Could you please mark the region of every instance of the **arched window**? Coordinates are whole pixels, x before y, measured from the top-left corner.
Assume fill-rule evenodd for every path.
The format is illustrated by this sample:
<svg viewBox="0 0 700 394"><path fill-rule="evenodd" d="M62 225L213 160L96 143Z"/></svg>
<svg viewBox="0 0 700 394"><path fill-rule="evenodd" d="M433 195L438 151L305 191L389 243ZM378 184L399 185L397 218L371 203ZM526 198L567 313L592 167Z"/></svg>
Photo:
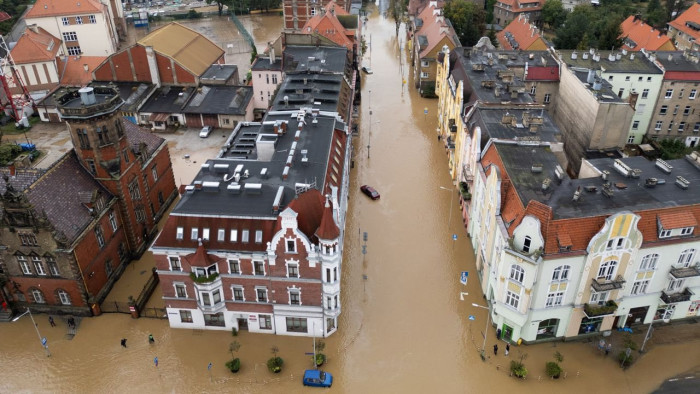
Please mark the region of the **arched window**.
<svg viewBox="0 0 700 394"><path fill-rule="evenodd" d="M529 253L531 245L531 237L529 236L525 236L522 250L526 253Z"/></svg>
<svg viewBox="0 0 700 394"><path fill-rule="evenodd" d="M35 288L31 288L31 293L35 303L42 303L40 304L46 303L43 293L42 294L41 290Z"/></svg>
<svg viewBox="0 0 700 394"><path fill-rule="evenodd" d="M510 279L520 283L523 283L524 277L524 270L523 268L515 264L511 266L510 275Z"/></svg>
<svg viewBox="0 0 700 394"><path fill-rule="evenodd" d="M570 265L563 265L554 269L552 277L552 281L567 281L568 279L570 269Z"/></svg>
<svg viewBox="0 0 700 394"><path fill-rule="evenodd" d="M659 256L658 254L648 254L642 258L639 269L641 271L652 271L656 269L657 264Z"/></svg>
<svg viewBox="0 0 700 394"><path fill-rule="evenodd" d="M694 249L685 249L681 254L678 261L678 265L682 266L683 267L689 267L693 261L695 254L696 250Z"/></svg>
<svg viewBox="0 0 700 394"><path fill-rule="evenodd" d="M71 305L71 300L69 295L66 291L62 289L58 289L57 291L57 295L59 302L63 305Z"/></svg>
<svg viewBox="0 0 700 394"><path fill-rule="evenodd" d="M618 262L613 260L612 261L608 261L601 264L598 273L597 278L602 279L609 280L613 279Z"/></svg>

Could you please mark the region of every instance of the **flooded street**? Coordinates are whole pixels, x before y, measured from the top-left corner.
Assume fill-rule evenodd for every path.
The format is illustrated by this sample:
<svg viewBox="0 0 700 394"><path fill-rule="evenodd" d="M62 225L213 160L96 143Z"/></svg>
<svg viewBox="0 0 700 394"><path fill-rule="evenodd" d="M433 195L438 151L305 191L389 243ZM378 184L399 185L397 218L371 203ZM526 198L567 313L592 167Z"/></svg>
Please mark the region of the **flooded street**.
<svg viewBox="0 0 700 394"><path fill-rule="evenodd" d="M461 270L475 273L474 257L459 215L459 200L448 175L446 155L435 134L437 100L421 99L412 84L410 65L402 69L408 85L402 87L399 60L401 56L393 22L380 16L375 7L364 32L373 49L362 61L371 64L374 75L363 75L360 136L354 138L355 165L351 176L343 268L342 295L343 309L337 333L325 340L328 362L323 368L335 376L331 393L414 393L591 392L591 384L603 384L606 391L630 393L650 393L664 379L700 365L700 340L664 345L650 342L649 351L627 371L620 370L614 356L603 357L590 342L556 342L511 348L509 357L488 351L486 362L479 357L487 311L473 307L472 303L485 304L474 274L465 287L458 281ZM234 338L230 332L170 329L166 321L146 318L134 319L123 313L79 320L77 335L68 340L65 320L57 318L57 327L49 327L46 315L35 315L41 335L46 337L53 357L47 358L27 315L12 323L0 323L0 392L161 393L296 393L321 391L301 386L303 370L311 367L312 339L243 333ZM206 140L207 147L198 150L191 135L167 135L177 184L189 183L204 159L214 155L222 138L219 129ZM148 254L128 267L109 299L119 300L139 292L152 264ZM566 378L549 381L544 372L545 361L552 361L555 350L563 353ZM227 350L232 340L239 341L242 369L234 375L223 364L233 357ZM522 357L529 374L525 381L509 377L509 360ZM284 361L282 374L271 374L264 365L275 345ZM266 19L256 29L254 16L251 20L259 51L273 23ZM374 202L358 191L364 183L376 187L382 198ZM488 327L486 350L490 350L496 341L493 327ZM163 306L158 290L147 306ZM152 346L146 339L151 332L157 341ZM672 331L657 331L656 336L672 335ZM127 338L127 348L120 347L120 338Z"/></svg>

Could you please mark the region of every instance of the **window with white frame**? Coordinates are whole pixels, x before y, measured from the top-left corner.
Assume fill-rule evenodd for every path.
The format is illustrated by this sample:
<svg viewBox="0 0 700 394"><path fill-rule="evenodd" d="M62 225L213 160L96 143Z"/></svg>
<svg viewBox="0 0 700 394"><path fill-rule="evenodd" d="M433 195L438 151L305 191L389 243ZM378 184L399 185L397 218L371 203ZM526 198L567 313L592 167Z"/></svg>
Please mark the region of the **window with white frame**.
<svg viewBox="0 0 700 394"><path fill-rule="evenodd" d="M191 231L191 240L198 240L198 234L199 236L198 228L192 228Z"/></svg>
<svg viewBox="0 0 700 394"><path fill-rule="evenodd" d="M505 303L510 306L516 309L518 308L519 304L520 295L516 293L509 290L507 290Z"/></svg>
<svg viewBox="0 0 700 394"><path fill-rule="evenodd" d="M537 88L536 84L532 84L530 91L531 96L536 94L536 88Z"/></svg>
<svg viewBox="0 0 700 394"><path fill-rule="evenodd" d="M524 277L524 269L516 264L512 264L514 265L511 265L510 274L509 278L514 281L518 282L519 283L523 283Z"/></svg>
<svg viewBox="0 0 700 394"><path fill-rule="evenodd" d="M290 305L301 305L300 296L300 290L298 289L289 289L289 301Z"/></svg>
<svg viewBox="0 0 700 394"><path fill-rule="evenodd" d="M90 25L91 24L95 24L96 22L96 16L94 15L89 15L88 17Z"/></svg>
<svg viewBox="0 0 700 394"><path fill-rule="evenodd" d="M249 241L249 230L242 230L241 241L241 242L248 243Z"/></svg>
<svg viewBox="0 0 700 394"><path fill-rule="evenodd" d="M608 240L606 247L606 250L618 249L622 249L624 245L624 238L620 237Z"/></svg>
<svg viewBox="0 0 700 394"><path fill-rule="evenodd" d="M31 259L36 271L37 275L40 275L45 276L46 274L41 258L38 256L31 256Z"/></svg>
<svg viewBox="0 0 700 394"><path fill-rule="evenodd" d="M529 253L531 245L531 237L529 236L525 236L522 250L523 250L524 253Z"/></svg>
<svg viewBox="0 0 700 394"><path fill-rule="evenodd" d="M213 264L207 267L197 267L193 268L193 271L196 277L208 277L210 276L218 273L218 268L217 264Z"/></svg>
<svg viewBox="0 0 700 394"><path fill-rule="evenodd" d="M653 128L657 131L660 131L662 127L663 122L661 121L656 121L655 126L655 128Z"/></svg>
<svg viewBox="0 0 700 394"><path fill-rule="evenodd" d="M693 233L694 227L686 227L681 229L680 235L688 235Z"/></svg>
<svg viewBox="0 0 700 394"><path fill-rule="evenodd" d="M241 301L239 302L245 301L244 292L244 288L241 286L234 286L232 287L233 297L234 301Z"/></svg>
<svg viewBox="0 0 700 394"><path fill-rule="evenodd" d="M607 280L612 280L614 276L618 262L614 260L602 262L599 268L597 278Z"/></svg>
<svg viewBox="0 0 700 394"><path fill-rule="evenodd" d="M267 315L261 314L258 317L259 325L260 329L271 330L272 328L272 322L271 315Z"/></svg>
<svg viewBox="0 0 700 394"><path fill-rule="evenodd" d="M662 229L659 234L659 238L667 238L671 236L671 230L664 230Z"/></svg>
<svg viewBox="0 0 700 394"><path fill-rule="evenodd" d="M420 77L424 79L429 77L429 74L425 72L421 72L420 75Z"/></svg>
<svg viewBox="0 0 700 394"><path fill-rule="evenodd" d="M83 16L76 16L75 19L76 24L83 24L82 17Z"/></svg>
<svg viewBox="0 0 700 394"><path fill-rule="evenodd" d="M268 292L267 288L256 288L256 298L257 302L261 302L266 303L268 302L268 295L267 297Z"/></svg>
<svg viewBox="0 0 700 394"><path fill-rule="evenodd" d="M545 306L547 308L562 305L563 299L565 293L562 291L555 291L557 292L552 292L548 293Z"/></svg>
<svg viewBox="0 0 700 394"><path fill-rule="evenodd" d="M286 239L285 245L286 247L286 252L289 253L296 253L296 243L294 239Z"/></svg>
<svg viewBox="0 0 700 394"><path fill-rule="evenodd" d="M634 295L645 294L650 281L651 280L645 279L641 280L638 280L634 282L632 287L631 294Z"/></svg>
<svg viewBox="0 0 700 394"><path fill-rule="evenodd" d="M170 269L172 271L182 271L181 261L180 260L179 256L171 256L169 257Z"/></svg>
<svg viewBox="0 0 700 394"><path fill-rule="evenodd" d="M65 290L59 289L57 292L58 298L61 304L64 305L71 305L71 300L69 295Z"/></svg>
<svg viewBox="0 0 700 394"><path fill-rule="evenodd" d="M178 283L174 284L175 293L177 298L187 298L187 296L186 287L184 283Z"/></svg>
<svg viewBox="0 0 700 394"><path fill-rule="evenodd" d="M60 276L60 271L59 273L58 265L54 257L50 256L45 256L45 258L48 268L49 272L51 276Z"/></svg>
<svg viewBox="0 0 700 394"><path fill-rule="evenodd" d="M253 263L254 271L254 275L259 276L263 276L265 275L265 271L264 262L262 261L254 261Z"/></svg>
<svg viewBox="0 0 700 394"><path fill-rule="evenodd" d="M43 294L40 290L36 289L32 289L32 291L31 292L34 299L35 303L45 303L44 295Z"/></svg>
<svg viewBox="0 0 700 394"><path fill-rule="evenodd" d="M151 171L154 182L158 180L158 175L157 166L158 165L154 164L151 169Z"/></svg>
<svg viewBox="0 0 700 394"><path fill-rule="evenodd" d="M103 233L102 229L99 225L95 227L94 232L96 237L97 243L100 248L102 248L105 246L105 242Z"/></svg>
<svg viewBox="0 0 700 394"><path fill-rule="evenodd" d="M178 240L182 240L184 237L184 228L182 227L177 227L176 232L176 239Z"/></svg>
<svg viewBox="0 0 700 394"><path fill-rule="evenodd" d="M685 279L672 279L669 283L667 290L669 292L674 292L680 290L683 286Z"/></svg>
<svg viewBox="0 0 700 394"><path fill-rule="evenodd" d="M563 265L554 269L552 277L552 281L557 281L555 282L563 281L567 281L569 276L570 269L570 265Z"/></svg>
<svg viewBox="0 0 700 394"><path fill-rule="evenodd" d="M683 132L685 128L686 122L680 122L678 128L678 132L681 133Z"/></svg>
<svg viewBox="0 0 700 394"><path fill-rule="evenodd" d="M629 144L633 144L635 141L635 136L633 135L632 135L628 136L628 138L627 143Z"/></svg>
<svg viewBox="0 0 700 394"><path fill-rule="evenodd" d="M665 93L665 99L671 99L673 95L673 89L667 89Z"/></svg>
<svg viewBox="0 0 700 394"><path fill-rule="evenodd" d="M663 105L660 107L660 111L659 113L660 115L664 115L666 114L668 110L668 106L667 105Z"/></svg>
<svg viewBox="0 0 700 394"><path fill-rule="evenodd" d="M179 312L182 324L183 323L192 323L193 321L192 315L191 311L187 310L180 310Z"/></svg>
<svg viewBox="0 0 700 394"><path fill-rule="evenodd" d="M225 229L218 229L217 236L217 241L221 242L225 241Z"/></svg>
<svg viewBox="0 0 700 394"><path fill-rule="evenodd" d="M79 41L78 40L76 32L64 32L62 33L64 41L69 42Z"/></svg>
<svg viewBox="0 0 700 394"><path fill-rule="evenodd" d="M202 239L208 242L210 234L210 229L208 228L203 228L202 235Z"/></svg>
<svg viewBox="0 0 700 394"><path fill-rule="evenodd" d="M421 67L429 67L429 62L426 60L422 60L421 63Z"/></svg>
<svg viewBox="0 0 700 394"><path fill-rule="evenodd" d="M640 122L639 120L635 120L634 122L633 120L632 128L633 130L637 130L639 126Z"/></svg>
<svg viewBox="0 0 700 394"><path fill-rule="evenodd" d="M697 91L696 89L692 89L689 96L689 99L694 100L696 97Z"/></svg>
<svg viewBox="0 0 700 394"><path fill-rule="evenodd" d="M15 256L18 262L23 273L23 274L27 275L31 275L33 273L32 272L27 261L26 256L21 255L17 255Z"/></svg>
<svg viewBox="0 0 700 394"><path fill-rule="evenodd" d="M686 106L684 109L683 115L686 116L690 114L691 112L691 108L690 106Z"/></svg>
<svg viewBox="0 0 700 394"><path fill-rule="evenodd" d="M261 230L256 230L255 233L255 243L259 243L258 244L262 243L263 239L263 231Z"/></svg>
<svg viewBox="0 0 700 394"><path fill-rule="evenodd" d="M241 274L240 263L240 261L236 259L230 259L228 260L229 266L229 273L232 274Z"/></svg>
<svg viewBox="0 0 700 394"><path fill-rule="evenodd" d="M648 97L649 93L649 89L644 89L641 96L642 99L646 99Z"/></svg>
<svg viewBox="0 0 700 394"><path fill-rule="evenodd" d="M109 222L113 232L116 232L118 227L117 225L116 216L115 212L113 210L109 212Z"/></svg>
<svg viewBox="0 0 700 394"><path fill-rule="evenodd" d="M299 276L299 267L297 263L288 263L287 266L287 276L291 278L298 278Z"/></svg>
<svg viewBox="0 0 700 394"><path fill-rule="evenodd" d="M590 303L593 304L600 305L604 305L607 301L609 293L608 291L598 292L593 291L591 294Z"/></svg>
<svg viewBox="0 0 700 394"><path fill-rule="evenodd" d="M658 254L646 254L642 259L640 264L639 271L651 271L655 270L658 262L659 256Z"/></svg>
<svg viewBox="0 0 700 394"><path fill-rule="evenodd" d="M62 25L66 26L70 25L69 20L67 17L63 17L61 18L62 24Z"/></svg>
<svg viewBox="0 0 700 394"><path fill-rule="evenodd" d="M230 241L233 242L237 242L238 238L238 230L232 229L234 230L230 230Z"/></svg>
<svg viewBox="0 0 700 394"><path fill-rule="evenodd" d="M695 249L687 249L683 251L679 257L678 262L677 264L682 267L689 267L693 261L696 251Z"/></svg>
<svg viewBox="0 0 700 394"><path fill-rule="evenodd" d="M631 77L632 76L625 76L625 81L630 81Z"/></svg>
<svg viewBox="0 0 700 394"><path fill-rule="evenodd" d="M546 93L544 97L543 103L544 102L546 104L550 103L551 99L551 94L547 93Z"/></svg>

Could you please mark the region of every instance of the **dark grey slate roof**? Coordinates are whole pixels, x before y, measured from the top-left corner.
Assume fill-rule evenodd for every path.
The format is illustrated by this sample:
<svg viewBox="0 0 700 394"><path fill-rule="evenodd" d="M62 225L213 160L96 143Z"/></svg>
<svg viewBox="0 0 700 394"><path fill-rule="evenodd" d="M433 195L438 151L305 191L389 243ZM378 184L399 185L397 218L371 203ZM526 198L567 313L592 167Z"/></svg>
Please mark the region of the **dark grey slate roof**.
<svg viewBox="0 0 700 394"><path fill-rule="evenodd" d="M38 180L26 192L28 199L39 213L44 212L49 220L57 230L62 232L67 238L69 243L75 240L78 236L94 219L79 197L98 191L109 200L114 197L95 180L89 172L80 165L74 150L70 150L58 161Z"/></svg>
<svg viewBox="0 0 700 394"><path fill-rule="evenodd" d="M261 71L265 70L270 71L282 71L282 64L281 60L278 56L272 64L269 58L261 57L257 57L251 68L252 71Z"/></svg>
<svg viewBox="0 0 700 394"><path fill-rule="evenodd" d="M146 144L148 153L153 154L159 147L165 143L165 140L157 135L148 131L147 129L140 127L124 118L122 118L121 121L124 128L126 137L133 149L139 150L142 143Z"/></svg>
<svg viewBox="0 0 700 394"><path fill-rule="evenodd" d="M673 168L670 175L659 169L654 162L640 156L619 159L630 168L642 170L639 178L627 177L614 168L615 159L611 158L592 159L588 162L600 171L609 171L608 181L612 183L613 197L608 197L602 194L604 181L600 176L592 178L569 179L564 173L560 182L554 172L557 165L556 157L547 146L529 146L506 142L494 142L505 167L524 204L534 199L552 207L555 219L583 217L611 214L624 210L639 211L696 204L700 201L700 163L694 163L688 158L667 161ZM664 179L665 183L652 188L645 187L646 178ZM675 185L677 175L681 176L691 183L686 191ZM546 177L552 180L548 192L542 192L542 183ZM543 170L539 173L532 173L532 164L542 164ZM580 189L580 199L574 202L574 193ZM586 191L588 187L595 187L595 191Z"/></svg>
<svg viewBox="0 0 700 394"><path fill-rule="evenodd" d="M152 113L180 113L191 97L195 89L194 87L168 86L163 86L155 91L142 107L139 112Z"/></svg>
<svg viewBox="0 0 700 394"><path fill-rule="evenodd" d="M656 60L668 71L677 71L700 72L700 65L696 59L700 58L700 53L696 52L692 52L686 57L682 51L658 51L656 54Z"/></svg>
<svg viewBox="0 0 700 394"><path fill-rule="evenodd" d="M210 114L233 115L245 115L246 109L253 96L253 91L252 87L246 86L218 86L201 86L190 101L188 105L184 108L183 113L192 114Z"/></svg>
<svg viewBox="0 0 700 394"><path fill-rule="evenodd" d="M612 51L606 50L600 51L596 51L600 56L599 60L595 61L589 51L560 50L561 60L571 67L587 68L597 70L603 68L608 73L626 73L633 74L637 73L648 74L662 74L662 71L642 54L638 52L629 52L624 56L621 51ZM583 58L584 53L588 53L588 59ZM576 59L571 58L574 51L576 54ZM609 60L611 53L614 60Z"/></svg>
<svg viewBox="0 0 700 394"><path fill-rule="evenodd" d="M335 73L344 73L347 56L347 49L343 47L307 46L286 46L284 53L284 72L294 72Z"/></svg>
<svg viewBox="0 0 700 394"><path fill-rule="evenodd" d="M569 68L587 89L595 96L598 101L606 103L612 102L615 103L625 103L628 101L620 99L612 89L612 85L607 80L600 78L599 81L601 85L600 89L594 90L595 86L588 83L588 73L589 69L581 68Z"/></svg>
<svg viewBox="0 0 700 394"><path fill-rule="evenodd" d="M202 183L202 190L186 192L173 210L173 214L218 215L246 217L277 217L272 208L280 186L284 191L280 206L280 212L295 198L297 184L303 184L319 190L324 190L324 178L329 164L332 137L335 129L343 130L346 125L334 116L318 115L316 124L311 114L306 114L299 140L295 142L295 135L299 123L296 116L299 110L289 111L269 111L264 122L243 122L239 123L216 158L207 161L195 178L192 184ZM274 129L276 123L287 122L286 134L275 134ZM239 164L242 169L238 184L241 188L235 193L232 188L236 185L234 173ZM283 173L292 150L294 150L288 177L283 180ZM259 190L246 189L252 185ZM338 169L342 171L342 162Z"/></svg>
<svg viewBox="0 0 700 394"><path fill-rule="evenodd" d="M272 110L288 110L308 106L326 111L337 111L339 95L343 79L342 75L334 74L288 74L280 87L272 105Z"/></svg>
<svg viewBox="0 0 700 394"><path fill-rule="evenodd" d="M7 184L9 183L15 191L22 191L26 189L40 177L46 171L42 169L28 168L16 168L14 176L10 176L11 170L7 167L2 167L0 170L0 194L4 194L7 189ZM7 181L6 183L5 177L7 177Z"/></svg>
<svg viewBox="0 0 700 394"><path fill-rule="evenodd" d="M238 68L236 65L226 64L213 64L200 76L200 80L227 80L233 76L238 70Z"/></svg>

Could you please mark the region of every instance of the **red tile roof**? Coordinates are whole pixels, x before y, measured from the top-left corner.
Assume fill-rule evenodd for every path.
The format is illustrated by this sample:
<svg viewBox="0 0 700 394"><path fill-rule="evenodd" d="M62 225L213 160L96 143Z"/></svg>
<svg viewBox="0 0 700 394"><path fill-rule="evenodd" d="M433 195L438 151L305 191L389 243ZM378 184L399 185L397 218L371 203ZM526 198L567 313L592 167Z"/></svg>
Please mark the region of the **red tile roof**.
<svg viewBox="0 0 700 394"><path fill-rule="evenodd" d="M525 80L530 81L559 81L559 70L558 66L547 67L533 66L527 68L527 74Z"/></svg>
<svg viewBox="0 0 700 394"><path fill-rule="evenodd" d="M511 12L515 14L522 12L528 12L538 11L542 9L545 0L500 0L496 3L497 7L499 2L510 7L499 7L502 8L507 8ZM533 3L538 3L538 5L533 7L521 7L521 4L530 4Z"/></svg>
<svg viewBox="0 0 700 394"><path fill-rule="evenodd" d="M519 16L519 17L510 22L505 28L496 35L501 49L511 50L515 49L519 50L538 49L547 49L541 37L539 30L534 25L529 23L529 19L524 16ZM518 45L515 48L507 38L508 34L509 33ZM539 45L535 45L540 41ZM535 46L541 47L537 49Z"/></svg>
<svg viewBox="0 0 700 394"><path fill-rule="evenodd" d="M108 57L94 56L68 56L65 63L59 56L56 61L58 68L62 73L60 84L63 86L83 86L92 81L92 72Z"/></svg>
<svg viewBox="0 0 700 394"><path fill-rule="evenodd" d="M697 226L697 220L692 216L685 212L678 212L674 213L664 213L658 215L659 222L663 229L667 230L672 229L676 229L688 227L693 227Z"/></svg>
<svg viewBox="0 0 700 394"><path fill-rule="evenodd" d="M327 199L324 209L322 218L321 223L318 229L315 234L319 239L328 240L332 240L338 238L340 234L340 231L334 220L333 215L333 210Z"/></svg>
<svg viewBox="0 0 700 394"><path fill-rule="evenodd" d="M25 19L61 16L102 13L103 5L94 0L37 0L32 8L25 15Z"/></svg>
<svg viewBox="0 0 700 394"><path fill-rule="evenodd" d="M321 223L323 217L325 197L316 189L310 189L301 194L295 199L290 202L288 206L298 214L297 218L299 230L303 232L313 243L317 239L315 234ZM276 231L281 228L280 223L281 219L278 219L278 223Z"/></svg>
<svg viewBox="0 0 700 394"><path fill-rule="evenodd" d="M349 15L342 7L337 6L335 2L331 0L324 8L325 12L316 15L309 19L302 29L302 32L307 34L316 33L330 39L337 44L349 49L353 48L354 42L353 37L355 32L346 30L338 19L336 15Z"/></svg>
<svg viewBox="0 0 700 394"><path fill-rule="evenodd" d="M53 61L60 47L60 40L52 35L42 28L35 26L26 28L24 32L15 45L11 52L12 57L14 62L18 64Z"/></svg>
<svg viewBox="0 0 700 394"><path fill-rule="evenodd" d="M682 32L696 39L700 37L700 31L694 29L686 25L687 22L691 22L700 25L700 4L694 3L690 8L681 14L674 20L668 23L669 25Z"/></svg>
<svg viewBox="0 0 700 394"><path fill-rule="evenodd" d="M442 16L438 18L436 17L423 22L425 23L417 35L426 37L428 42L425 48L421 48L420 57L423 58L445 39L446 39L451 43L453 48L456 46L455 42L452 38L455 34L454 30L449 26Z"/></svg>
<svg viewBox="0 0 700 394"><path fill-rule="evenodd" d="M1 11L0 12L0 22L3 22L12 18L7 12Z"/></svg>
<svg viewBox="0 0 700 394"><path fill-rule="evenodd" d="M222 259L214 255L208 254L205 249L202 241L199 241L199 244L195 252L195 253L184 256L183 259L190 267L207 267Z"/></svg>
<svg viewBox="0 0 700 394"><path fill-rule="evenodd" d="M622 33L620 36L621 40L627 38L633 41L637 45L630 47L626 42L621 48L633 51L638 51L643 48L647 50L658 50L665 46L664 50L675 50L675 47L668 36L648 25L642 20L636 16L632 15L622 22L621 27Z"/></svg>

